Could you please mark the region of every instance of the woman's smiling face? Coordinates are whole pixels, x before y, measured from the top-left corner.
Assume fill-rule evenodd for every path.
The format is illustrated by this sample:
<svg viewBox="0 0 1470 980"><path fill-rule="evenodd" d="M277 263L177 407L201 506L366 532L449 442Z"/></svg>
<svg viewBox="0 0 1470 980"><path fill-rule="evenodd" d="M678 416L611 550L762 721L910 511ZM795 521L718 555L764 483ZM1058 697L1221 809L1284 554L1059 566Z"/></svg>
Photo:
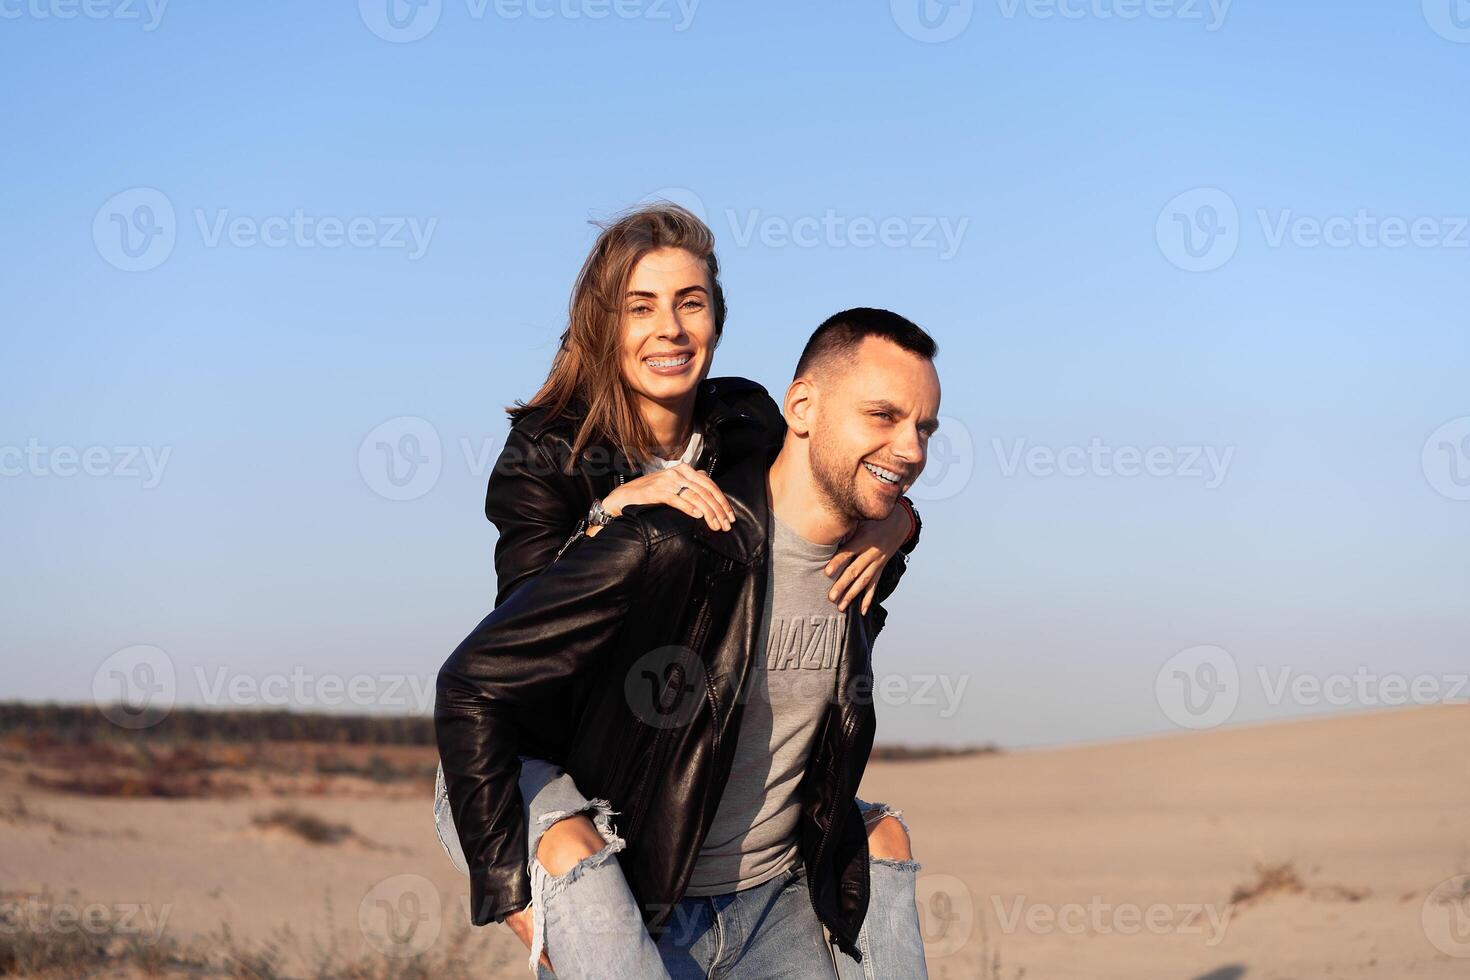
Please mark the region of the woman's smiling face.
<svg viewBox="0 0 1470 980"><path fill-rule="evenodd" d="M671 408L692 397L696 387L708 375L717 338L709 272L706 263L685 249L663 248L649 252L634 266L623 300L621 370L632 389L642 397Z"/></svg>

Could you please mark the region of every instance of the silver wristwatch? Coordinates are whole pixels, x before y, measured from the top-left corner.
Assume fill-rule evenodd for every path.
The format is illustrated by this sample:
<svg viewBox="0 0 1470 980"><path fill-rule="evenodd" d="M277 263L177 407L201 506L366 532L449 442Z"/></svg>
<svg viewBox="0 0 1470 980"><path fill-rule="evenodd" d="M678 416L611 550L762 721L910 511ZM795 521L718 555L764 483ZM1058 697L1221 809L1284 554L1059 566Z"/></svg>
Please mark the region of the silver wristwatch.
<svg viewBox="0 0 1470 980"><path fill-rule="evenodd" d="M601 499L595 499L592 504L587 516L587 523L591 525L604 526L611 522L613 515L609 514L604 508Z"/></svg>

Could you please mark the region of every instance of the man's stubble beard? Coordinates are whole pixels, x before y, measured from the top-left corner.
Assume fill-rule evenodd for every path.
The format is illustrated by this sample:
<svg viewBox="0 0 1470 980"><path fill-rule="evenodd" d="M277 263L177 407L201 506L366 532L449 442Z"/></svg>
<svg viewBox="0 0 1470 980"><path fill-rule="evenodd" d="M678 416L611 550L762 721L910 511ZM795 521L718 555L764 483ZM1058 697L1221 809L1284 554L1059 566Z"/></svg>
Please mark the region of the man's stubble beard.
<svg viewBox="0 0 1470 980"><path fill-rule="evenodd" d="M830 441L822 438L817 429L810 434L809 452L810 468L819 493L833 512L853 524L865 520L881 520L887 517L888 513L869 513L865 508L862 496L858 489L856 467L845 460L830 446Z"/></svg>

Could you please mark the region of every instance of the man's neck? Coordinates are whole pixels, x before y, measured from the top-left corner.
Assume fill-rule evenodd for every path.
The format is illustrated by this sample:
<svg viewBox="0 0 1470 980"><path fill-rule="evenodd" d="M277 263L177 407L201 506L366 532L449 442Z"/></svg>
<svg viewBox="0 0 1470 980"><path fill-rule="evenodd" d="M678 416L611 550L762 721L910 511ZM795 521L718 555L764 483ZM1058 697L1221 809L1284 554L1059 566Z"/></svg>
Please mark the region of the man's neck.
<svg viewBox="0 0 1470 980"><path fill-rule="evenodd" d="M783 447L768 471L767 482L770 506L774 514L800 536L810 541L822 544L836 544L852 531L855 523L833 512L817 487L807 459Z"/></svg>

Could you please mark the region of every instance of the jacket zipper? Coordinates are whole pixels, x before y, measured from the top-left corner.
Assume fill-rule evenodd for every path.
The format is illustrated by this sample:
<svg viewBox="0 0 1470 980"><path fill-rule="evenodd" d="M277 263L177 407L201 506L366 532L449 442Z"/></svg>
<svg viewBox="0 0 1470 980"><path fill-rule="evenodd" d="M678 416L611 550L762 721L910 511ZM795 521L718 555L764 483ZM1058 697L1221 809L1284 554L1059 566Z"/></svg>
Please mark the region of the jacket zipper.
<svg viewBox="0 0 1470 980"><path fill-rule="evenodd" d="M839 787L834 786L834 795L827 814L826 826L819 841L813 863L820 864L825 853L832 831L839 799L843 794L836 791ZM845 757L852 729L856 722L856 718L851 716L844 722L839 742L839 751L835 753L829 770L829 776L835 780L840 757ZM807 891L810 903L817 918L835 933L834 923L827 921L817 907L808 875L808 884Z"/></svg>
<svg viewBox="0 0 1470 980"><path fill-rule="evenodd" d="M585 517L580 520L572 533L560 548L553 559L553 563L560 558L570 546L584 535L589 526L589 521ZM625 481L625 476L620 471L617 475L617 486L621 486Z"/></svg>

